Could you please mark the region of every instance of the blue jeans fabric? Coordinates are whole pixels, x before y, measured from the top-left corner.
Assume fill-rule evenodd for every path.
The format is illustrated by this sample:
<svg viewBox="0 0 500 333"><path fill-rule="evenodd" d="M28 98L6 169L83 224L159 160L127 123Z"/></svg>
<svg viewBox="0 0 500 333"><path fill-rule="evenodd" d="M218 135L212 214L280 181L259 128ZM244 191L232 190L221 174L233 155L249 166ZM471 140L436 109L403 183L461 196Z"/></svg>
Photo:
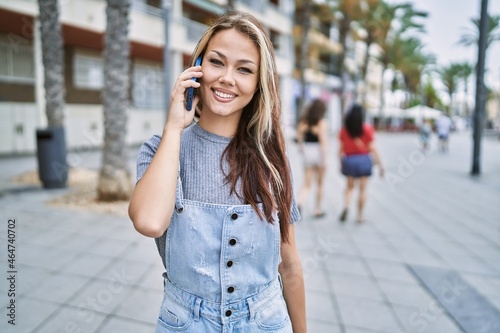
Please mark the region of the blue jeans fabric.
<svg viewBox="0 0 500 333"><path fill-rule="evenodd" d="M343 175L357 178L358 177L364 177L371 176L372 172L372 167L373 165L371 157L369 154L358 154L354 155L349 155L345 156L342 160L341 167L341 171Z"/></svg>
<svg viewBox="0 0 500 333"><path fill-rule="evenodd" d="M201 333L213 332L236 333L270 332L283 333L292 333L291 324L278 278L260 292L241 301L224 305L218 302L213 302L193 295L175 286L167 280L165 284L165 294L158 321L156 333L184 332Z"/></svg>

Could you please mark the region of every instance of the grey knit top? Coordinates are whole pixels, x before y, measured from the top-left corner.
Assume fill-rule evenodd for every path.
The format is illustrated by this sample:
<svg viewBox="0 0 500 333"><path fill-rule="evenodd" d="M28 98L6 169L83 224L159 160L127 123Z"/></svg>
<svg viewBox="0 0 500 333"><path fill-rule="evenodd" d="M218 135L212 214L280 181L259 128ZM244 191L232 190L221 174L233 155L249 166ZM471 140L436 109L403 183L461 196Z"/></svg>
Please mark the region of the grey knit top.
<svg viewBox="0 0 500 333"><path fill-rule="evenodd" d="M230 194L230 184L225 183L225 177L221 167L221 157L225 149L230 142L231 138L219 136L204 130L199 124L194 124L184 130L181 137L180 154L180 171L179 175L182 182L183 198L194 201L205 202L216 204L233 205L240 205L245 203L235 194ZM145 173L155 154L162 136L156 135L143 143L138 154L137 167L137 181L139 181ZM294 198L292 203L291 218L290 224L300 220L300 215ZM157 245L164 263L164 240L165 234L163 237L156 239ZM227 171L229 166L225 158L222 164L222 168Z"/></svg>

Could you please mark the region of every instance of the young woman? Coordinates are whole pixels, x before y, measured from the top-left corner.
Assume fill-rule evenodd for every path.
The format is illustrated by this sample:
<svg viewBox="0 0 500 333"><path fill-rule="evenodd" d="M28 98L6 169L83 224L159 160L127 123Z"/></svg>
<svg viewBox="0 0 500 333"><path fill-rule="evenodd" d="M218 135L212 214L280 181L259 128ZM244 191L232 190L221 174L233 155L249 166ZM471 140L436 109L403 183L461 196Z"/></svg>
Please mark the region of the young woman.
<svg viewBox="0 0 500 333"><path fill-rule="evenodd" d="M167 121L162 136L155 136L143 144L138 159L138 181L130 202L129 214L135 228L143 235L155 238L166 269L164 295L156 332L306 332L304 287L302 270L295 242L294 224L300 217L293 198L290 170L285 150L285 142L280 124L281 108L277 72L272 44L261 25L253 16L242 13L230 13L220 18L207 30L194 51L191 64L201 55L202 65L190 67L180 74L173 88ZM193 124L195 112L185 109L185 91L191 87L198 89L193 104L200 119Z"/></svg>
<svg viewBox="0 0 500 333"><path fill-rule="evenodd" d="M308 195L314 178L317 184L316 189L314 217L323 217L325 214L321 207L323 194L323 180L326 169L327 149L327 124L324 118L326 111L326 105L321 99L314 99L311 103L303 116L300 120L297 129L297 136L304 163L304 183L299 193L298 202L298 207L302 208L304 204L308 199Z"/></svg>
<svg viewBox="0 0 500 333"><path fill-rule="evenodd" d="M344 125L339 134L339 154L341 161L341 173L347 177L347 185L344 197L344 208L340 216L340 221L343 222L347 219L348 211L351 199L356 183L358 183L359 189L359 194L357 208L357 222L360 223L364 222L363 210L366 202L366 188L368 179L372 173L372 156L379 169L379 173L382 178L384 171L378 150L374 143L374 129L368 124L364 123L364 113L362 108L359 104L354 104L345 116Z"/></svg>

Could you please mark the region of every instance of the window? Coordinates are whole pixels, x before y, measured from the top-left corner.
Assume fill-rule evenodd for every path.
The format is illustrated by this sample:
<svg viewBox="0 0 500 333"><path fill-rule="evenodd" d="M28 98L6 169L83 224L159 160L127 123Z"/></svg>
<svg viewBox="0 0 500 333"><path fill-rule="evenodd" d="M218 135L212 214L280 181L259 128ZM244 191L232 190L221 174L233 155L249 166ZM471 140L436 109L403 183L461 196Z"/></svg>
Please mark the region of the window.
<svg viewBox="0 0 500 333"><path fill-rule="evenodd" d="M104 86L104 63L102 58L98 56L94 56L83 54L76 53L74 57L73 66L73 83L75 87L83 89L98 90L102 89Z"/></svg>
<svg viewBox="0 0 500 333"><path fill-rule="evenodd" d="M159 65L154 65L135 63L133 73L133 85L132 92L133 106L142 109L162 109L164 104L163 83L163 68Z"/></svg>
<svg viewBox="0 0 500 333"><path fill-rule="evenodd" d="M25 82L29 83L34 82L35 75L33 53L32 47L24 45L16 45L3 40L0 40L0 63L0 79L5 81L16 82Z"/></svg>

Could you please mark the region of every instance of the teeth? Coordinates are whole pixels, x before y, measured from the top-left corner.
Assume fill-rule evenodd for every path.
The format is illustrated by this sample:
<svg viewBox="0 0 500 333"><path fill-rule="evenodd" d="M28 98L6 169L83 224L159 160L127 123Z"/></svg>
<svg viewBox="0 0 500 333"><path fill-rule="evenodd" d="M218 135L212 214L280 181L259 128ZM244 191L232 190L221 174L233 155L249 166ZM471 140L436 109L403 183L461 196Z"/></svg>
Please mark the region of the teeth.
<svg viewBox="0 0 500 333"><path fill-rule="evenodd" d="M214 91L215 94L220 97L226 99L234 98L235 96L235 95L224 93L218 91Z"/></svg>

